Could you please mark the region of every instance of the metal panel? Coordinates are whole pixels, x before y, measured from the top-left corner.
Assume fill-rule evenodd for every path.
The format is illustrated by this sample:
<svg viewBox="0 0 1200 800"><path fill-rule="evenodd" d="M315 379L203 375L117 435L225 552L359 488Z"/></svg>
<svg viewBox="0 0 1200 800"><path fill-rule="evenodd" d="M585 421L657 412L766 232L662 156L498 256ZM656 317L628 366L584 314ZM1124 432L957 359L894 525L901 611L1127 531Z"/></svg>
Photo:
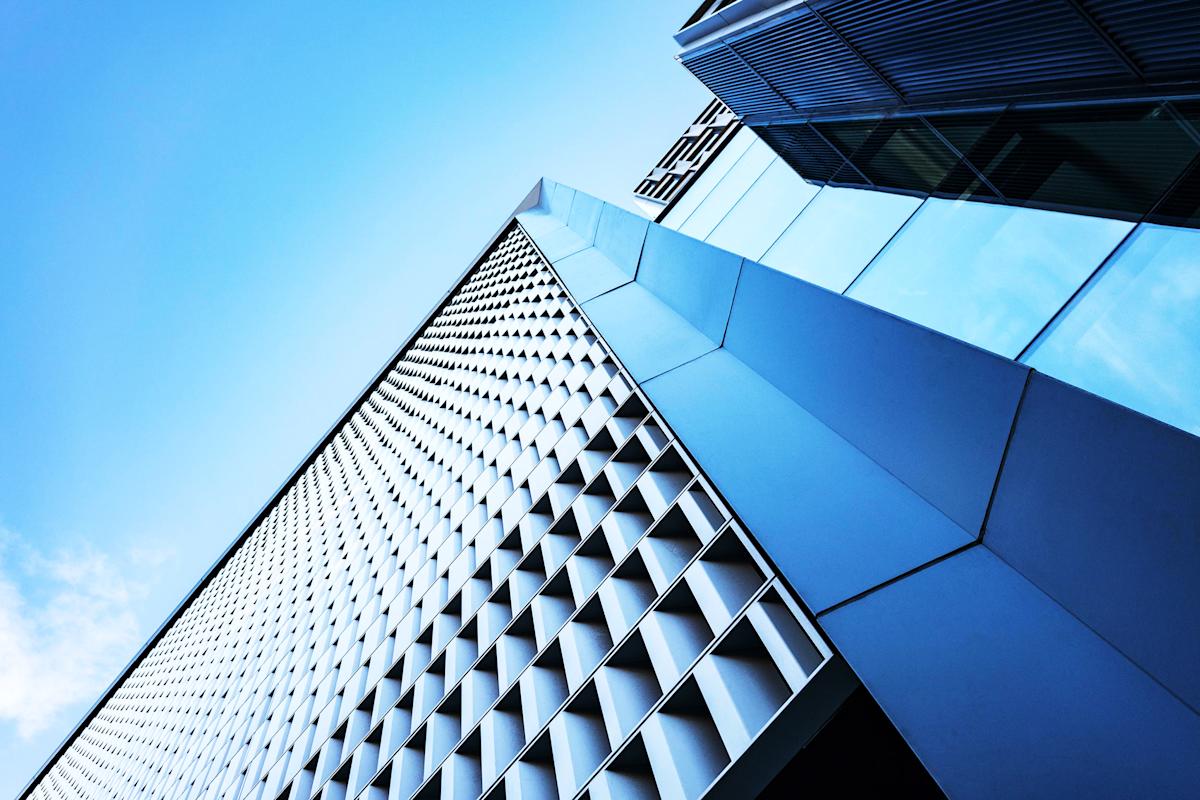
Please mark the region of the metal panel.
<svg viewBox="0 0 1200 800"><path fill-rule="evenodd" d="M809 607L818 612L975 540L899 480L722 348L645 383L644 390L674 427Z"/></svg>
<svg viewBox="0 0 1200 800"><path fill-rule="evenodd" d="M1200 766L1188 755L1200 748L1200 717L1188 703L1195 689L1195 593L1188 576L1197 568L1194 503L1188 493L1200 475L1195 440L1075 390L1067 402L1054 398L1054 383L1034 374L1031 396L1019 401L1028 374L1024 368L753 264L742 266L724 346L688 361L676 351L677 365L642 386L756 537L782 576L795 587L942 786L954 797L1183 795L1200 782ZM704 244L658 235L651 225L646 250L660 266L607 296L613 308L592 318L618 354L636 359L658 347L665 304L648 314L619 295L680 293L689 278L697 292L712 281ZM982 520L991 520L982 542L973 535ZM659 283L651 291L640 280L657 272Z"/></svg>
<svg viewBox="0 0 1200 800"><path fill-rule="evenodd" d="M633 376L640 382L644 381L719 347L719 341L706 336L690 322L639 283L628 283L584 303L583 308L618 351Z"/></svg>
<svg viewBox="0 0 1200 800"><path fill-rule="evenodd" d="M1134 664L983 547L973 547L819 619L844 655L950 798L1190 798L1200 784L1200 719Z"/></svg>
<svg viewBox="0 0 1200 800"><path fill-rule="evenodd" d="M647 763L636 779L659 795L682 783L697 797L750 772L763 783L818 729L856 683L629 377L519 226L513 224L385 371L116 687L97 712L25 794L38 800L91 797L225 798L229 800L472 797L537 798L603 789L631 753ZM551 210L565 216L574 192L554 189ZM696 742L708 746L709 761L687 758Z"/></svg>
<svg viewBox="0 0 1200 800"><path fill-rule="evenodd" d="M1033 375L1006 460L984 542L1046 592L1193 707L1200 710L1200 582L1200 439L1139 415L1040 374Z"/></svg>
<svg viewBox="0 0 1200 800"><path fill-rule="evenodd" d="M740 256L720 250L661 226L650 225L637 274L638 282L677 312L706 337L719 344L723 338L742 262Z"/></svg>
<svg viewBox="0 0 1200 800"><path fill-rule="evenodd" d="M849 440L974 535L980 531L1027 373L1025 368L757 264L747 263L738 286L726 340L727 349L799 404Z"/></svg>
<svg viewBox="0 0 1200 800"><path fill-rule="evenodd" d="M582 303L599 296L633 280L632 276L621 269L597 247L591 247L554 262L555 268L578 302Z"/></svg>

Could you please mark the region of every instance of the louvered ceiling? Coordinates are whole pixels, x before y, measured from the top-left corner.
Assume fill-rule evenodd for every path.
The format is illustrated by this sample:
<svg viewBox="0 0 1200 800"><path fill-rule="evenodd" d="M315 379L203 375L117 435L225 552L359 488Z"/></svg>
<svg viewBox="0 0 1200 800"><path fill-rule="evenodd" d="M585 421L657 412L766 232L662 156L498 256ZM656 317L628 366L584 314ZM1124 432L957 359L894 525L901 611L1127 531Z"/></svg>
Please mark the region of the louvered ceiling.
<svg viewBox="0 0 1200 800"><path fill-rule="evenodd" d="M1143 92L1153 88L1192 92L1200 86L1200 3L1190 0L829 0L796 5L766 22L728 26L681 56L682 63L741 116L1022 98L1071 93Z"/></svg>
<svg viewBox="0 0 1200 800"><path fill-rule="evenodd" d="M1200 167L1200 0L818 0L771 5L763 0L739 0L700 20L676 38L695 44L680 60L807 180L928 195L994 201L1131 219L1160 218L1196 225Z"/></svg>

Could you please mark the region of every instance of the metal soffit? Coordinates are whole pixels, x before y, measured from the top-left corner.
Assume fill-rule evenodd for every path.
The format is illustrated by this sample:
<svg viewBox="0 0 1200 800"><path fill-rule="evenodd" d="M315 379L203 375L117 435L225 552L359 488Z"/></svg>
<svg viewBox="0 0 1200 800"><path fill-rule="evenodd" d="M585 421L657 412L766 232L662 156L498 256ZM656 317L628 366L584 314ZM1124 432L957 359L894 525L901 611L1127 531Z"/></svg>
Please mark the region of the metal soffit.
<svg viewBox="0 0 1200 800"><path fill-rule="evenodd" d="M1200 5L1182 0L1139 2L1095 0L1012 0L969 3L940 0L831 0L805 3L736 3L719 11L721 18L743 8L750 16L719 28L681 54L681 61L808 181L952 198L962 198L1196 226L1200 191L1200 47ZM696 26L714 26L711 16Z"/></svg>
<svg viewBox="0 0 1200 800"><path fill-rule="evenodd" d="M1200 34L1200 8L1187 0L989 0L978 2L948 2L944 0L829 0L822 2L775 4L758 16L716 32L715 40L685 49L680 60L705 83L727 82L728 92L714 92L743 117L756 111L803 112L873 103L898 106L926 102L978 101L1052 93L1145 90L1153 87L1196 88L1200 57L1194 43ZM756 102L733 87L766 92Z"/></svg>

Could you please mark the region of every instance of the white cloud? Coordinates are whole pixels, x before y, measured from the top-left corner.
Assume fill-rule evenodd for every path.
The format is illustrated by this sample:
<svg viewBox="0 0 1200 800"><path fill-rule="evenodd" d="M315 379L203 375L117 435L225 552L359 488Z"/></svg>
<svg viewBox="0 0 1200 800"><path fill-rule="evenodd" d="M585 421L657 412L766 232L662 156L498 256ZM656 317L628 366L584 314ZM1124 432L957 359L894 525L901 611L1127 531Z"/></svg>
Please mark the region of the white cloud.
<svg viewBox="0 0 1200 800"><path fill-rule="evenodd" d="M129 577L146 557L141 551L117 558L87 545L48 553L37 550L19 536L0 527L0 724L13 723L19 736L28 740L52 725L64 713L79 715L93 702L133 654L146 636L134 611L146 588Z"/></svg>

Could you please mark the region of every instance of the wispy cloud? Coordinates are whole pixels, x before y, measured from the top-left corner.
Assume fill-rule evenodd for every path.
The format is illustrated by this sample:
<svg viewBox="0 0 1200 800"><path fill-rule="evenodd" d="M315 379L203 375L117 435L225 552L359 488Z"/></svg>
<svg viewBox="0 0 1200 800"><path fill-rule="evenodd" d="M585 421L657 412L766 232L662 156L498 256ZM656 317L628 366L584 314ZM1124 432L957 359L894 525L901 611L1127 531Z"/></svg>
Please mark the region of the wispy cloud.
<svg viewBox="0 0 1200 800"><path fill-rule="evenodd" d="M140 565L167 557L159 551L139 551L113 555L87 545L44 552L11 531L0 527L0 724L13 724L19 736L28 740L52 725L63 713L81 713L112 680L146 635L135 613L138 600L145 595L146 585L139 579L131 579Z"/></svg>

